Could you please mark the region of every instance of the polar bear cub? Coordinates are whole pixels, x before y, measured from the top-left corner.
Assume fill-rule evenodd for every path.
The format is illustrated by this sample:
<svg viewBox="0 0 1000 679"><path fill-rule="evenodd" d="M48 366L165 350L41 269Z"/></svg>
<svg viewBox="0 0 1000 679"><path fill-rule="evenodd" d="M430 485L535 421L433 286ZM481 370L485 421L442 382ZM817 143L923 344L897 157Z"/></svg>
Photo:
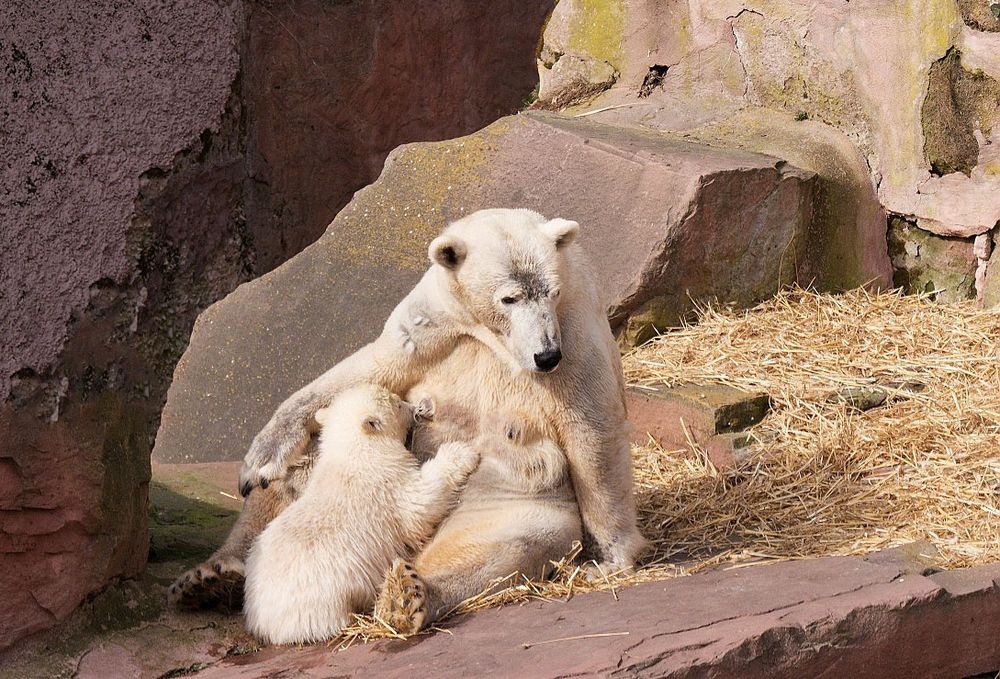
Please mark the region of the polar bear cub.
<svg viewBox="0 0 1000 679"><path fill-rule="evenodd" d="M320 425L319 454L301 496L267 526L254 542L247 559L244 609L248 631L269 643L317 642L334 637L352 620L352 613L371 610L383 578L395 559L405 557L430 538L437 525L453 507L462 486L479 464L479 453L464 443L443 444L434 457L422 465L404 445L415 423L414 407L377 385L363 385L346 390L315 416Z"/></svg>

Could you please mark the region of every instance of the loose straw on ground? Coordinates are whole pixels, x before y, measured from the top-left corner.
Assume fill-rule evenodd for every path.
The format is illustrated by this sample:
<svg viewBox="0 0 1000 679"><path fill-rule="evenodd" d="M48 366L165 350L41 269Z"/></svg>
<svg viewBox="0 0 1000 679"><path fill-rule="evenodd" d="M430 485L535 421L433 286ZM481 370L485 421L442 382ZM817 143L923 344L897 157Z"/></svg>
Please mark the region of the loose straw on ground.
<svg viewBox="0 0 1000 679"><path fill-rule="evenodd" d="M940 306L923 297L855 291L835 296L792 290L746 313L702 309L698 324L668 332L623 358L627 382L635 384L722 384L770 393L774 410L756 429L749 455L732 468L717 470L695 451L669 451L652 444L633 449L641 529L652 545L635 574L583 579L573 553L561 562L552 582L536 582L516 574L505 580L506 588L470 599L456 613L532 599L565 598L578 591L603 590L705 570L811 557L863 554L923 538L938 547L940 567L967 567L1000 559L1000 314L977 309L972 303ZM847 389L875 386L889 395L884 405L863 412L830 397ZM350 642L391 635L370 618L362 618L344 637Z"/></svg>

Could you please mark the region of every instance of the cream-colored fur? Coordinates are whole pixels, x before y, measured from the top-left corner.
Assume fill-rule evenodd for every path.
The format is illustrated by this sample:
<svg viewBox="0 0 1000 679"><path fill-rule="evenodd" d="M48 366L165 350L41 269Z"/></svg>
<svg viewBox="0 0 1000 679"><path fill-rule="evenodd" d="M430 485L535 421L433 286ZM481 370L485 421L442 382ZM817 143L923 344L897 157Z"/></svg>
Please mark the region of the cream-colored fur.
<svg viewBox="0 0 1000 679"><path fill-rule="evenodd" d="M441 446L433 459L422 465L403 444L413 420L413 408L379 386L363 385L343 391L329 407L315 413L320 425L319 454L302 494L257 537L247 559L244 609L248 631L270 643L296 643L330 639L351 621L353 613L370 610L381 582L393 561L422 546L457 499L459 489L478 463L479 453L461 442Z"/></svg>
<svg viewBox="0 0 1000 679"><path fill-rule="evenodd" d="M579 510L574 495L565 453L555 444L554 433L544 426L542 414L523 411L498 416L489 403L479 403L487 408L478 414L473 429L481 432L474 445L482 454L480 466L468 481L460 503L444 521L431 541L412 562L424 585L428 621L440 618L464 599L487 589L491 582L517 572L542 579L550 572L552 562L561 558L583 537ZM435 420L414 439L414 451L443 445L461 435L460 431L448 431L456 424L467 425L468 406L478 404L472 389L457 388L439 405ZM454 364L473 368L468 384L474 384L481 370L489 373L497 368L490 354L480 354L481 362L472 358L480 352L473 342L459 348ZM392 582L386 582L379 604L381 617L402 632L411 633L420 629L395 614L405 609L405 603L387 601L384 591L392 589ZM424 394L424 388L439 392L438 385L426 382L410 395ZM516 388L513 383L498 386Z"/></svg>
<svg viewBox="0 0 1000 679"><path fill-rule="evenodd" d="M285 479L287 459L307 446L313 414L343 389L360 382L376 382L410 400L428 395L438 403L433 425L415 443L415 451L428 455L443 443L473 440L484 460L462 495L462 502L412 564L432 620L493 580L516 570L537 575L549 561L560 558L579 535L579 516L592 541L595 556L609 570L630 569L645 543L637 529L620 357L591 270L576 240L578 226L572 221L545 218L528 210L485 210L451 224L430 246L431 269L391 314L380 337L289 398L253 441L241 474L241 491L250 492L244 512L262 516L276 507L269 484ZM401 631L413 631L426 621L410 615L414 603L403 595L412 589L410 565L400 561L389 571L380 604L396 611ZM481 441L512 422L530 434L520 447L506 448ZM554 370L545 373L537 360L558 350L563 357Z"/></svg>

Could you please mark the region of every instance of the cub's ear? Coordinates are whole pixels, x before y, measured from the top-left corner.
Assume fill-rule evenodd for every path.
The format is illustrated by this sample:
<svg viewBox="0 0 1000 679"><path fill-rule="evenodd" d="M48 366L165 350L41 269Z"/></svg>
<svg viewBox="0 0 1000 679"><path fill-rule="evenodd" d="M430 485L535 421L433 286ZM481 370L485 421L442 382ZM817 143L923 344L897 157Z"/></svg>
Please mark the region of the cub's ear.
<svg viewBox="0 0 1000 679"><path fill-rule="evenodd" d="M450 270L456 270L462 263L466 257L467 251L465 243L457 236L450 234L444 234L434 239L429 246L429 257L432 262Z"/></svg>
<svg viewBox="0 0 1000 679"><path fill-rule="evenodd" d="M555 218L541 225L541 229L553 240L557 248L561 248L573 242L577 237L579 233L579 225L577 222L560 218Z"/></svg>
<svg viewBox="0 0 1000 679"><path fill-rule="evenodd" d="M385 426L384 422L380 417L372 415L365 418L362 425L363 430L367 433L372 434L378 433L383 431Z"/></svg>
<svg viewBox="0 0 1000 679"><path fill-rule="evenodd" d="M317 410L313 416L315 420L320 426L324 426L330 417L331 413L329 407L324 407Z"/></svg>
<svg viewBox="0 0 1000 679"><path fill-rule="evenodd" d="M435 402L429 397L425 397L414 407L414 418L415 422L420 423L428 422L434 420L435 410Z"/></svg>

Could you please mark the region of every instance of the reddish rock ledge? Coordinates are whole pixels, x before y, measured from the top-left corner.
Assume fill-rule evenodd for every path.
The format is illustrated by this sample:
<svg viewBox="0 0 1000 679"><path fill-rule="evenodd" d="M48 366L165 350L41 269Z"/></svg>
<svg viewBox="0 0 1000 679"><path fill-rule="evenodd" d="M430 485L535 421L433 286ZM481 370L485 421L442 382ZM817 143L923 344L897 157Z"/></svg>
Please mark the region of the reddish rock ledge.
<svg viewBox="0 0 1000 679"><path fill-rule="evenodd" d="M716 572L622 589L615 598L609 592L578 595L568 602L536 602L473 614L447 625L449 633L440 632L406 641L386 640L337 652L323 645L300 648L276 647L251 654L224 658L196 675L203 678L258 677L434 676L440 678L478 676L555 677L825 676L963 677L1000 668L1000 637L995 633L1000 619L1000 564L935 574L926 569L931 546L918 543L865 557L835 557Z"/></svg>

